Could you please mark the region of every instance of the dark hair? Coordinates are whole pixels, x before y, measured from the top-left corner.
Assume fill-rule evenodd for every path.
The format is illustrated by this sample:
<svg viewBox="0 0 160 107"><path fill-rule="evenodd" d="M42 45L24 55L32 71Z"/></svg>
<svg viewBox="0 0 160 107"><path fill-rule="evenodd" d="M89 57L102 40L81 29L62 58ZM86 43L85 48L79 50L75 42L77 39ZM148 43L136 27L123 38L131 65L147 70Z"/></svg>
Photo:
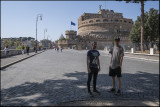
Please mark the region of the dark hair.
<svg viewBox="0 0 160 107"><path fill-rule="evenodd" d="M95 40L92 44L93 46L93 44L97 44L97 42Z"/></svg>
<svg viewBox="0 0 160 107"><path fill-rule="evenodd" d="M119 37L115 37L115 41L120 41L120 38Z"/></svg>

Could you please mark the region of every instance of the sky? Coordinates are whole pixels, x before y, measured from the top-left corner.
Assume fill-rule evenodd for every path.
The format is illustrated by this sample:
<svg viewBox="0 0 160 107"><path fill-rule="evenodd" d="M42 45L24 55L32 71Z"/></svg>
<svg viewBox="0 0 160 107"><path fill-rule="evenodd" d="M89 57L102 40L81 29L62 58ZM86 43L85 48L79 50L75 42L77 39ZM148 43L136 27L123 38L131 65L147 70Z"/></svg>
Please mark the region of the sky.
<svg viewBox="0 0 160 107"><path fill-rule="evenodd" d="M45 39L47 38L53 41L58 40L60 36L62 33L65 37L65 31L68 30L74 30L78 31L78 19L84 12L87 13L97 13L99 10L99 5L102 5L102 9L105 9L114 10L114 12L123 13L123 17L132 19L134 22L137 18L137 16L140 16L141 12L141 5L137 3L128 3L116 1L1 1L1 38L14 37L36 37L36 22L37 14L41 14L43 15L42 20L38 20L37 30L37 34L38 40L40 40L44 39L44 29L48 29L45 35ZM159 1L149 1L145 2L145 8L144 6L145 11L149 11L150 8L153 8L159 10ZM71 26L71 21L75 23L77 25L75 26Z"/></svg>

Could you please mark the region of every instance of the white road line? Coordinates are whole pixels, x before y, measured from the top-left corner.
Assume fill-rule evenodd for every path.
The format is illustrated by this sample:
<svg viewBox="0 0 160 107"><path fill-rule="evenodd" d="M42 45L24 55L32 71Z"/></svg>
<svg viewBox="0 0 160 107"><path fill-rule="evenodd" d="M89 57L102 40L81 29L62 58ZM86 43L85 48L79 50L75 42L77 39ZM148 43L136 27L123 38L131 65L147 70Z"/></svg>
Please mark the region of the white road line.
<svg viewBox="0 0 160 107"><path fill-rule="evenodd" d="M148 62L154 62L158 63L160 61L158 60L150 59L144 58L140 58L127 56L124 56L125 58L133 60L138 60ZM110 55L105 52L101 51L101 52L106 54L108 55L103 55L106 56L110 56Z"/></svg>
<svg viewBox="0 0 160 107"><path fill-rule="evenodd" d="M134 57L124 56L124 57L132 59L138 59L148 61L152 61L159 62L159 60L148 59L144 58L140 58Z"/></svg>
<svg viewBox="0 0 160 107"><path fill-rule="evenodd" d="M155 63L159 63L159 60L155 60L142 58L138 58L125 56L124 55L125 59L136 60L142 61ZM106 56L110 57L110 55L100 55L102 56Z"/></svg>
<svg viewBox="0 0 160 107"><path fill-rule="evenodd" d="M137 60L141 61L150 62L159 63L159 60L148 59L144 58L139 58L135 57L123 56L126 58L132 60ZM110 58L110 55L104 55L104 54L101 56L109 56Z"/></svg>
<svg viewBox="0 0 160 107"><path fill-rule="evenodd" d="M127 56L124 56L125 58L133 60L138 60L147 62L151 62L158 63L159 61L160 60L156 60L144 58L140 58ZM109 56L111 55L103 51L100 51L100 53L105 53L103 54L102 55L102 56ZM81 53L88 52L86 51L76 51L74 52ZM106 55L104 55L104 54L105 54Z"/></svg>

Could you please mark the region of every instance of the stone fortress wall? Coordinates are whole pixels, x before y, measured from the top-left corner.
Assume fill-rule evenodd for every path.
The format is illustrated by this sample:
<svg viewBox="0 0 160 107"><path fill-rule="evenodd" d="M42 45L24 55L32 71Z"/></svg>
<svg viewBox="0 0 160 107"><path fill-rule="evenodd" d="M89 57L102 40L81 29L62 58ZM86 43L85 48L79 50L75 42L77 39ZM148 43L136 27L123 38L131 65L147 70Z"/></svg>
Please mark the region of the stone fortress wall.
<svg viewBox="0 0 160 107"><path fill-rule="evenodd" d="M112 10L101 10L101 7L99 11L99 12L95 14L89 13L85 13L81 15L78 19L78 35L85 35L90 33L91 34L95 34L101 36L99 35L108 36L112 36L114 32L120 31L120 34L124 36L128 36L133 24L133 23L132 19L123 18L122 13L116 13Z"/></svg>
<svg viewBox="0 0 160 107"><path fill-rule="evenodd" d="M121 40L121 45L126 48L130 45L131 45L131 42L129 38L129 34L132 27L133 23L132 19L123 18L123 17L122 13L116 13L112 10L102 10L100 6L98 13L85 13L81 15L78 19L78 34L77 36L77 31L71 30L69 30L65 31L66 39L64 40L59 40L58 42L58 46L64 48L84 49L91 49L91 45L93 41L96 41L97 43L97 49L104 49L107 45L108 47L112 46L114 37L117 36L119 36Z"/></svg>

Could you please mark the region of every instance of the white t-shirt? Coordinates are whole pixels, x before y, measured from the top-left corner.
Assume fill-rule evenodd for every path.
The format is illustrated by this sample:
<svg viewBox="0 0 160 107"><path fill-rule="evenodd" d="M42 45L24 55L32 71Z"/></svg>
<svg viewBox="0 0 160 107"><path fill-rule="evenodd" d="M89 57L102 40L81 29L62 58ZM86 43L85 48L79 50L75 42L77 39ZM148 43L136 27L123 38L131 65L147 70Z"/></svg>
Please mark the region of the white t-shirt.
<svg viewBox="0 0 160 107"><path fill-rule="evenodd" d="M8 48L4 47L6 48L4 50L6 54L8 52Z"/></svg>
<svg viewBox="0 0 160 107"><path fill-rule="evenodd" d="M113 50L112 51L112 57L111 68L114 69L115 69L120 66L120 59L123 55L124 57L124 50L119 44L119 47L114 46Z"/></svg>

